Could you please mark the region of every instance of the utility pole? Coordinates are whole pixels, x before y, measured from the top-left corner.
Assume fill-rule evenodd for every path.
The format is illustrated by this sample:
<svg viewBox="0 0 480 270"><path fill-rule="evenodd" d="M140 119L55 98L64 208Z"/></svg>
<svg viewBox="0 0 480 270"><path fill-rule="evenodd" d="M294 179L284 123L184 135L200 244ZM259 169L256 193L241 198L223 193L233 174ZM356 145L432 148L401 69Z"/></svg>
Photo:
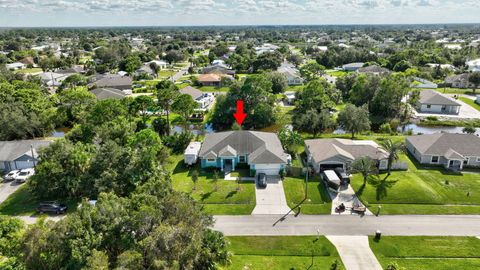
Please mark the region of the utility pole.
<svg viewBox="0 0 480 270"><path fill-rule="evenodd" d="M34 169L36 167L35 160L34 152L33 149L33 145L32 144L30 145L31 149L31 152L33 164Z"/></svg>

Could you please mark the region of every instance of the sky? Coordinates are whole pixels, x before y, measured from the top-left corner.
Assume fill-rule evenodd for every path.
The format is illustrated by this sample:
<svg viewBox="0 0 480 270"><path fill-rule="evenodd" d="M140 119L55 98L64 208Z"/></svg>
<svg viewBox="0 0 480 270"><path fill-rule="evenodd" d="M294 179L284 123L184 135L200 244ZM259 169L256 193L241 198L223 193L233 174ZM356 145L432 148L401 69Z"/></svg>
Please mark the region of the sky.
<svg viewBox="0 0 480 270"><path fill-rule="evenodd" d="M0 27L89 26L180 26L203 25L259 25L356 24L403 24L434 23L480 23L480 0L474 0L136 0L0 0Z"/></svg>

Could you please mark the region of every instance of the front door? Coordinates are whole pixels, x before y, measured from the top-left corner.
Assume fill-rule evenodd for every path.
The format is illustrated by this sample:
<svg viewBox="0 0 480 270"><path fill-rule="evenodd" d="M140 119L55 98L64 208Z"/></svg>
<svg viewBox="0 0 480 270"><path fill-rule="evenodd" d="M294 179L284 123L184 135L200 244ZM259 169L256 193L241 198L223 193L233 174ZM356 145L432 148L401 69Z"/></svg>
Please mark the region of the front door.
<svg viewBox="0 0 480 270"><path fill-rule="evenodd" d="M227 174L231 172L232 170L232 160L230 159L225 159L224 162L224 170L225 174Z"/></svg>

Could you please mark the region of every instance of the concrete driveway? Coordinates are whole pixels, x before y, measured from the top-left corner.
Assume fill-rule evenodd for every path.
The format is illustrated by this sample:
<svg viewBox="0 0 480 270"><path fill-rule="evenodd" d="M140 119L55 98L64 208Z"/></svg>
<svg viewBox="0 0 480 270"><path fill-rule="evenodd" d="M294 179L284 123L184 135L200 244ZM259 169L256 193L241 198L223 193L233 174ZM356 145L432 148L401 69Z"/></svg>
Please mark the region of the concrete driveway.
<svg viewBox="0 0 480 270"><path fill-rule="evenodd" d="M253 211L251 215L283 215L289 213L290 209L287 204L282 182L279 177L271 176L267 176L267 188L260 188L256 185L256 206Z"/></svg>
<svg viewBox="0 0 480 270"><path fill-rule="evenodd" d="M16 181L11 181L9 182L1 183L0 186L0 204L4 201L13 193L20 187L24 184L19 184L14 182Z"/></svg>
<svg viewBox="0 0 480 270"><path fill-rule="evenodd" d="M326 236L328 240L334 244L341 258L344 265L347 270L383 270L380 264L372 251L369 246L368 236Z"/></svg>

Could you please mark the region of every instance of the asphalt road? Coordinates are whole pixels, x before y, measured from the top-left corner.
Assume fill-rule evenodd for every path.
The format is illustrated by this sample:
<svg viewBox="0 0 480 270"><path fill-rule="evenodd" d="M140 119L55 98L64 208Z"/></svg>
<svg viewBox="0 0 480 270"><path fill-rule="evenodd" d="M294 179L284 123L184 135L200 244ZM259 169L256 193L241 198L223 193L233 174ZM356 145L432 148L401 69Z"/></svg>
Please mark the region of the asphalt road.
<svg viewBox="0 0 480 270"><path fill-rule="evenodd" d="M13 193L20 187L23 185L15 183L15 181L11 181L9 182L5 182L0 184L0 204L4 201Z"/></svg>
<svg viewBox="0 0 480 270"><path fill-rule="evenodd" d="M376 230L380 230L383 235L403 235L407 236L414 235L448 236L480 236L480 215L475 216L461 215L395 215L375 217L376 216L366 216L362 217L356 216L316 215L308 215L295 217L291 215L287 217L282 221L278 220L283 216L269 215L253 215L249 216L214 216L215 222L214 229L222 232L226 235L315 235L373 235Z"/></svg>

